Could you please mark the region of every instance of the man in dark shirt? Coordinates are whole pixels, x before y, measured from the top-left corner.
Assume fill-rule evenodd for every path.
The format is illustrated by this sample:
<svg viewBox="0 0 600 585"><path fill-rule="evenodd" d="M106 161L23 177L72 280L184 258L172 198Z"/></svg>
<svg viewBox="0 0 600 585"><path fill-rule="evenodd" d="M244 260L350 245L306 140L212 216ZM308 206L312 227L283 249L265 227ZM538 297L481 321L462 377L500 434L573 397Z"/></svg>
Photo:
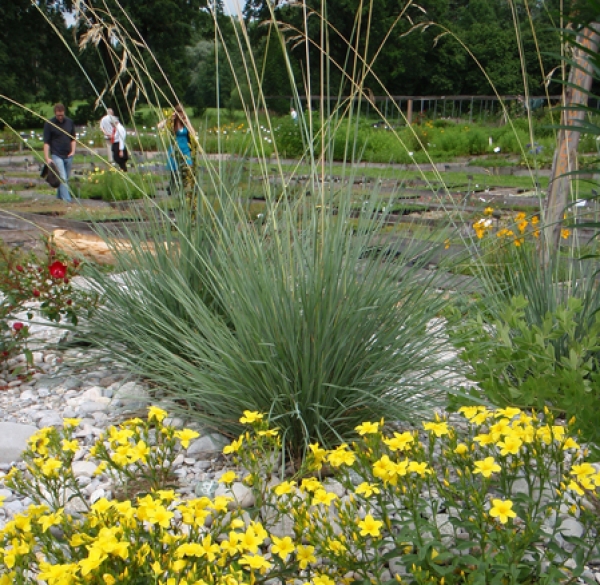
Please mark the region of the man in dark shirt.
<svg viewBox="0 0 600 585"><path fill-rule="evenodd" d="M44 144L44 157L47 164L51 161L55 164L58 170L61 182L57 192L57 198L68 202L72 201L68 186L68 180L71 172L73 157L75 153L76 145L76 138L75 127L73 121L65 116L65 107L61 104L55 104L54 109L55 117L44 124L44 130L43 134Z"/></svg>

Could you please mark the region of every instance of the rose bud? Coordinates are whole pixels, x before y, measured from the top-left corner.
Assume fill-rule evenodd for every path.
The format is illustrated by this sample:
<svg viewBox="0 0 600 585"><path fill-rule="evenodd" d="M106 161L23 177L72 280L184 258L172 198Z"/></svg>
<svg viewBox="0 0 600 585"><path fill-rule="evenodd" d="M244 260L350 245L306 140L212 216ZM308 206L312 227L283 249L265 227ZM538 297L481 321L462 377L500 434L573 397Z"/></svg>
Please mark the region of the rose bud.
<svg viewBox="0 0 600 585"><path fill-rule="evenodd" d="M74 260L73 258L73 263L72 261L74 267L76 267L80 264L79 260L75 258Z"/></svg>
<svg viewBox="0 0 600 585"><path fill-rule="evenodd" d="M13 324L13 329L17 332L21 331L23 329L24 325L24 324L20 322L17 322Z"/></svg>
<svg viewBox="0 0 600 585"><path fill-rule="evenodd" d="M70 306L72 304L72 300L71 299L67 299L66 304Z"/></svg>
<svg viewBox="0 0 600 585"><path fill-rule="evenodd" d="M63 282L65 283L63 284L67 284L69 283L69 279L68 278L64 278Z"/></svg>
<svg viewBox="0 0 600 585"><path fill-rule="evenodd" d="M24 269L23 268L21 265L16 265L16 270L20 272L23 272Z"/></svg>
<svg viewBox="0 0 600 585"><path fill-rule="evenodd" d="M32 292L33 296L35 297L39 297L40 295L40 291L36 289L35 288Z"/></svg>

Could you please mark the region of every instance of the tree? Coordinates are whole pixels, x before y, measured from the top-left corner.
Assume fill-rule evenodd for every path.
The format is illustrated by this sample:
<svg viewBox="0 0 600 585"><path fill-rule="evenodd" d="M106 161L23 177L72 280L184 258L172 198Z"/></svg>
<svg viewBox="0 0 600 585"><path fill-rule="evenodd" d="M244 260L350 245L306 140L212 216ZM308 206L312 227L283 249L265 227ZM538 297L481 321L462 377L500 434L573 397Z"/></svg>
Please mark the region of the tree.
<svg viewBox="0 0 600 585"><path fill-rule="evenodd" d="M73 81L77 74L76 65L69 51L68 46L75 50L74 42L66 26L63 9L70 6L59 0L40 0L34 4L29 0L13 0L5 3L0 13L0 93L20 103L29 103L37 101L62 102L68 105L74 97L72 93ZM8 105L7 100L2 100L0 104L6 116ZM63 40L57 39L57 31ZM51 24L56 27L56 32L52 29Z"/></svg>
<svg viewBox="0 0 600 585"><path fill-rule="evenodd" d="M174 101L182 98L189 84L190 76L187 59L186 46L192 44L196 28L207 18L206 8L207 0L121 0L84 0L80 6L78 29L78 38L93 38L98 51L101 64L100 70L113 80L123 73L120 66L125 63L131 67L133 59L142 59L142 67L136 71L136 80L145 83L146 91L154 93L150 78L166 93L168 99ZM126 87L129 80L124 76L121 87ZM171 92L161 70L171 86Z"/></svg>

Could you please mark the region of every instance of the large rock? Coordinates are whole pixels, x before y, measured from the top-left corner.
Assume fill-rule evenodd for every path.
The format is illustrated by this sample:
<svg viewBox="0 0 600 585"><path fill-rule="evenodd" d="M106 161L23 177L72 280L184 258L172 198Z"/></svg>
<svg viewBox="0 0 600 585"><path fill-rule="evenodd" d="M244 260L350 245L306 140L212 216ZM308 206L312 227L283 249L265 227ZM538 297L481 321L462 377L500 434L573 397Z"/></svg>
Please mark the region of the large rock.
<svg viewBox="0 0 600 585"><path fill-rule="evenodd" d="M144 409L150 405L151 401L149 393L142 385L135 382L127 382L119 387L115 393L111 404L114 406L122 406L131 410L139 410Z"/></svg>
<svg viewBox="0 0 600 585"><path fill-rule="evenodd" d="M30 425L6 422L0 422L0 464L5 464L20 460L22 452L26 449L28 440L38 429L34 426Z"/></svg>
<svg viewBox="0 0 600 585"><path fill-rule="evenodd" d="M217 433L213 433L202 436L191 443L187 450L187 454L189 457L194 456L208 455L221 452L226 445L230 444L230 440L223 436Z"/></svg>

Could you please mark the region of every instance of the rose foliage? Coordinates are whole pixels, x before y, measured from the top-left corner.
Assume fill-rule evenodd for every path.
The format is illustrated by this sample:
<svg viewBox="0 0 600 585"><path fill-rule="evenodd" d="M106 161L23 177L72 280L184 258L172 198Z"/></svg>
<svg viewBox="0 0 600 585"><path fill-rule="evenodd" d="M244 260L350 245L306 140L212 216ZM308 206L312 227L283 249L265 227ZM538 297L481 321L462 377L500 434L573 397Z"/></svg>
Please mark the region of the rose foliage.
<svg viewBox="0 0 600 585"><path fill-rule="evenodd" d="M32 355L27 345L31 325L37 310L44 317L55 323L66 322L76 325L83 310L89 313L97 303L96 295L72 288L72 278L80 273L83 264L77 259L71 259L61 252L55 249L51 240L47 240L43 252L39 258L34 256L24 257L18 250L10 249L0 244L0 368L19 354L24 354L28 365L32 365Z"/></svg>

